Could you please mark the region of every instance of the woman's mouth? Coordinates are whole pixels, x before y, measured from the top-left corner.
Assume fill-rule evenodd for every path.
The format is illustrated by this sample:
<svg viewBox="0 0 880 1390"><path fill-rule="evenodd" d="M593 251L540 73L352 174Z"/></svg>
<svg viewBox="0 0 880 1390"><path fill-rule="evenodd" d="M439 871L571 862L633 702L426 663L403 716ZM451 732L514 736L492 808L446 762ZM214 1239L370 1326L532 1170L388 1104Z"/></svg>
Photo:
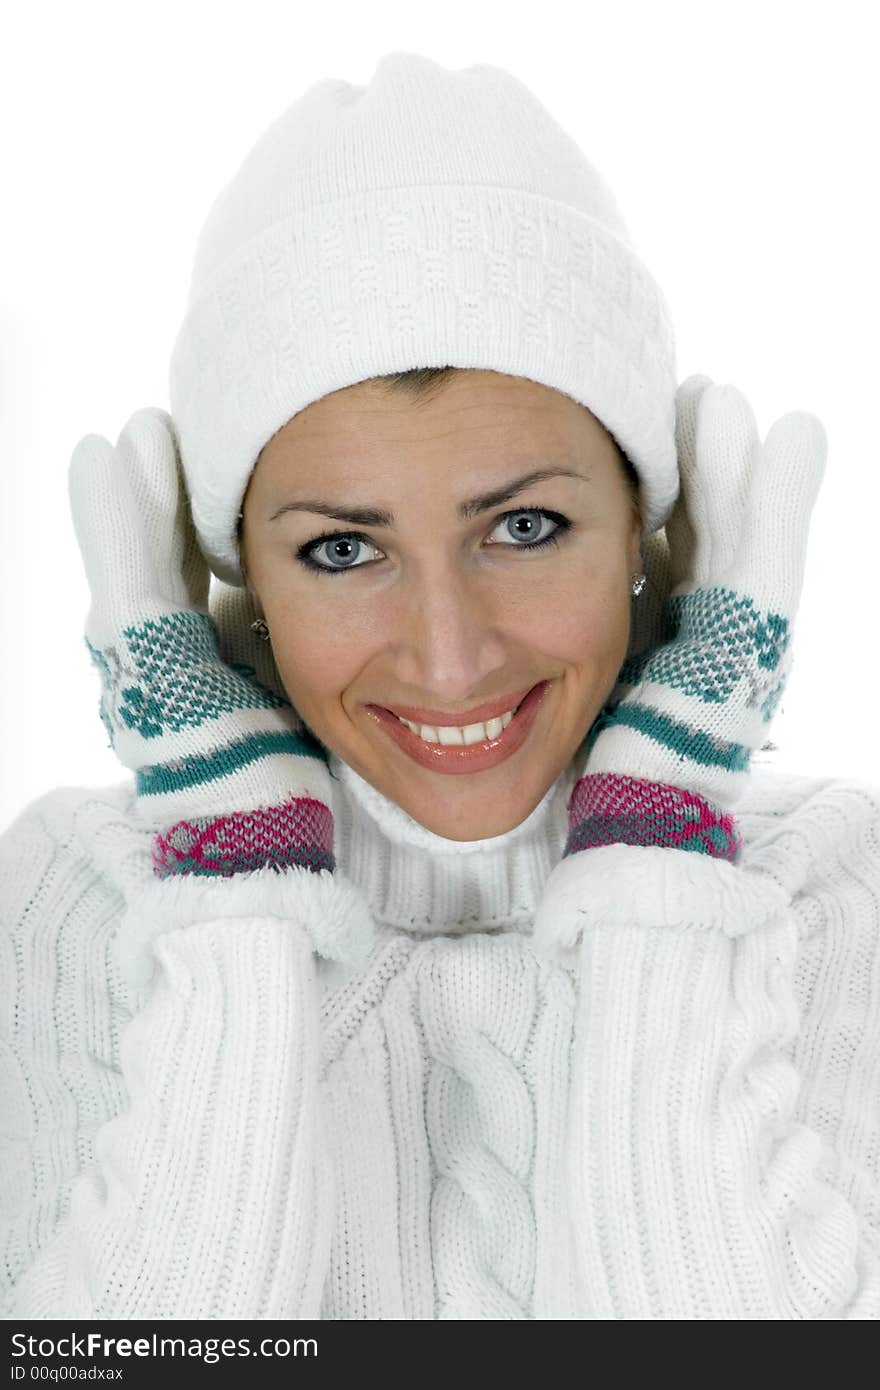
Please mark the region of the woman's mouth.
<svg viewBox="0 0 880 1390"><path fill-rule="evenodd" d="M419 765L436 771L455 774L489 769L506 760L523 745L532 729L538 710L551 683L548 679L531 688L516 709L487 722L484 730L470 726L425 726L422 735L389 710L377 705L366 705L367 712L404 753Z"/></svg>

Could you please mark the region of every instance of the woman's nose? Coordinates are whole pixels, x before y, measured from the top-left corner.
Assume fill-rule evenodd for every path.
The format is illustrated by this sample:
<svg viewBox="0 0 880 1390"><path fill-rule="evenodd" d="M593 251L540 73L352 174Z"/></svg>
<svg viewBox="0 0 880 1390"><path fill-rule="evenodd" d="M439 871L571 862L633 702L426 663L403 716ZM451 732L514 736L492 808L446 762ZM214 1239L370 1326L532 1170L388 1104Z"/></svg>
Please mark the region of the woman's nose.
<svg viewBox="0 0 880 1390"><path fill-rule="evenodd" d="M400 661L399 678L412 688L450 703L458 703L491 684L493 673L505 669L509 638L505 637L503 608L476 587L452 578L429 586L423 582L414 584L395 639Z"/></svg>

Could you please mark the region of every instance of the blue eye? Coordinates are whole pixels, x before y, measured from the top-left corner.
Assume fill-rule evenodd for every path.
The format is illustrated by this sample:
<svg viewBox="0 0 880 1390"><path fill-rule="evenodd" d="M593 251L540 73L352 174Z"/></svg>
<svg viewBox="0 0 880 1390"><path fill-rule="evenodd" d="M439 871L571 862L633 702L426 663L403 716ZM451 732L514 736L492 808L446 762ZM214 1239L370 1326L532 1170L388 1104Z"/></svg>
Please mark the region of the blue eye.
<svg viewBox="0 0 880 1390"><path fill-rule="evenodd" d="M362 544L375 550L371 542L360 533L348 532L327 532L301 546L296 552L298 560L307 568L318 574L333 575L343 573L347 570L365 568L363 564L344 563L338 566L321 563L314 558L312 552L324 546L334 546L331 552L338 559L348 563L352 557L352 547ZM535 522L531 522L532 531L520 532L525 544L512 544L513 549L532 551L559 544L560 540L570 529L572 523L561 514L543 509L519 509L503 514L496 524L496 528L512 518L548 517L557 528L548 535L538 540L527 539L535 530ZM339 546L348 548L348 553L339 553Z"/></svg>

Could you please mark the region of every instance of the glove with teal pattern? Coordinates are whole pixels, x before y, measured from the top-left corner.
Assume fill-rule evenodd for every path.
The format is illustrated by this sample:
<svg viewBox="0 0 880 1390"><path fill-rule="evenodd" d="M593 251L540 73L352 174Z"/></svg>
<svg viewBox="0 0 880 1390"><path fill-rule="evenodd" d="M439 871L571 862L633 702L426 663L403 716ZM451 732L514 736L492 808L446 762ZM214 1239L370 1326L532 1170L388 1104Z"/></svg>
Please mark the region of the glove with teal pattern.
<svg viewBox="0 0 880 1390"><path fill-rule="evenodd" d="M209 609L210 573L195 536L173 421L165 411L150 406L131 415L115 446L98 434L85 435L75 447L69 468L69 492L74 526L93 598L85 627L86 646L103 684L100 711L112 750L135 777L134 815L154 830L153 867L156 878L192 874L213 880L256 870L335 871L328 751L303 728L281 687L262 684L254 666L220 652L217 625Z"/></svg>
<svg viewBox="0 0 880 1390"><path fill-rule="evenodd" d="M745 789L752 753L763 745L792 666L792 631L802 590L810 518L824 473L827 450L826 431L816 416L799 410L776 420L762 445L752 409L738 389L695 374L681 384L676 394L676 442L680 475L680 494L665 527L642 544L647 591L634 601L634 625L628 654L614 690L585 741L586 757L569 802L569 830L563 857L611 843L673 847L738 862L743 845L731 810Z"/></svg>

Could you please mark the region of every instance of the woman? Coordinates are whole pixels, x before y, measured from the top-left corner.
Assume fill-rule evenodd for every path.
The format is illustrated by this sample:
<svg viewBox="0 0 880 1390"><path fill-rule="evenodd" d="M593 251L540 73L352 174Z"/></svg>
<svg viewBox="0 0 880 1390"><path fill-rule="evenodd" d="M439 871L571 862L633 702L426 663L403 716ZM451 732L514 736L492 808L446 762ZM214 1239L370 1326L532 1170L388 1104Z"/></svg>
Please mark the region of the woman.
<svg viewBox="0 0 880 1390"><path fill-rule="evenodd" d="M189 307L171 362L171 411L137 410L116 443L87 435L70 462L71 509L93 596L85 637L102 682L101 718L130 779L106 790L59 789L30 806L4 836L4 1308L10 1317L407 1319L876 1318L880 1315L880 948L880 788L754 768L789 672L810 518L825 464L825 431L813 415L786 415L761 441L743 396L698 375L675 387L673 338L663 297L633 250L611 194L574 144L518 81L487 65L450 73L422 56L390 54L365 88L318 83L268 130L213 208L199 243Z"/></svg>

